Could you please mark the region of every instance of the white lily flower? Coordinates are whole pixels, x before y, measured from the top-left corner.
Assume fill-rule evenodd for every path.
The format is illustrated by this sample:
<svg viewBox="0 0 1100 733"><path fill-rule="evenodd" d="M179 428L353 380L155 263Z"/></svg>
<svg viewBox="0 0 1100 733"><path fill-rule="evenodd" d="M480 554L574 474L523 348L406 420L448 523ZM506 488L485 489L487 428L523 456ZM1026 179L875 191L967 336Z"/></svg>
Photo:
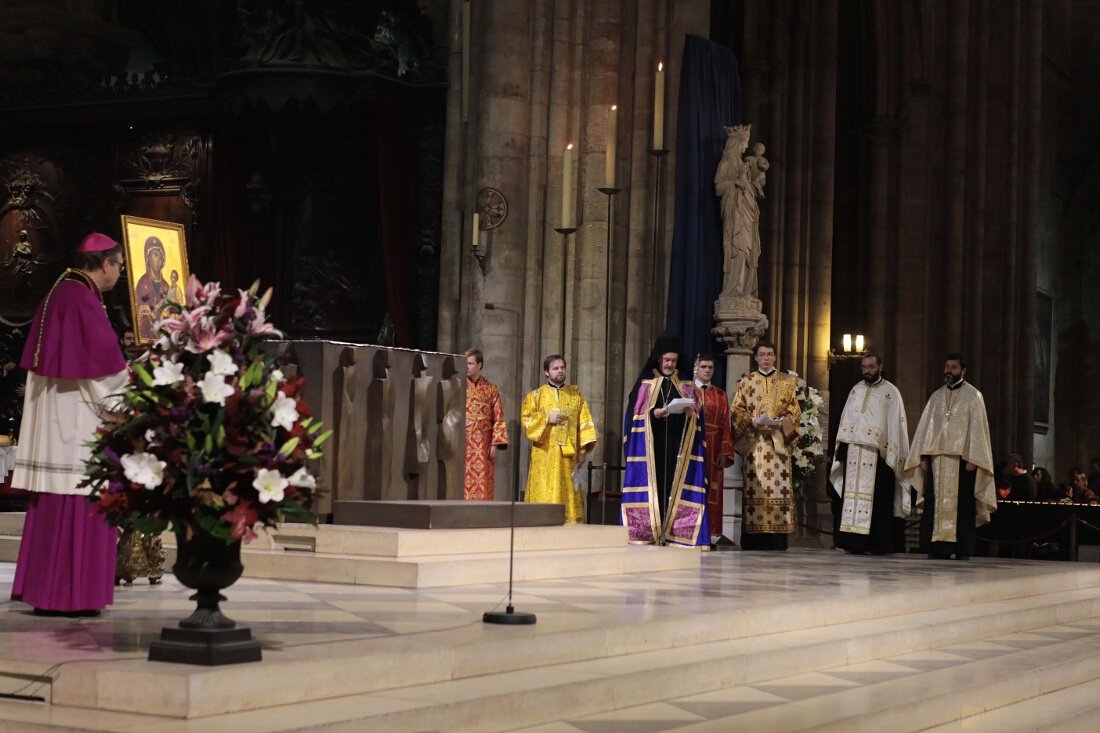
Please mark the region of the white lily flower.
<svg viewBox="0 0 1100 733"><path fill-rule="evenodd" d="M271 424L276 427L281 427L287 430L291 430L298 419L299 414L296 408L296 401L282 393L278 393L274 402L271 407L272 413L272 419Z"/></svg>
<svg viewBox="0 0 1100 733"><path fill-rule="evenodd" d="M153 386L171 386L183 380L184 365L170 360L165 360L153 369Z"/></svg>
<svg viewBox="0 0 1100 733"><path fill-rule="evenodd" d="M139 453L123 455L120 460L126 478L134 483L140 484L147 489L153 489L159 486L163 480L163 473L167 463L158 459L155 455L148 453Z"/></svg>
<svg viewBox="0 0 1100 733"><path fill-rule="evenodd" d="M307 470L304 466L299 468L296 472L289 477L289 484L292 486L312 489L316 489L316 479Z"/></svg>
<svg viewBox="0 0 1100 733"><path fill-rule="evenodd" d="M210 372L224 376L230 376L238 372L238 366L230 355L220 349L216 349L208 354L207 358L210 363Z"/></svg>
<svg viewBox="0 0 1100 733"><path fill-rule="evenodd" d="M259 503L266 503L270 501L283 501L285 489L289 486L289 482L278 470L262 468L258 470L257 475L252 484L259 494Z"/></svg>
<svg viewBox="0 0 1100 733"><path fill-rule="evenodd" d="M223 376L212 372L208 372L199 384L205 402L212 402L221 405L225 405L225 399L233 394L235 390L232 385L227 384Z"/></svg>

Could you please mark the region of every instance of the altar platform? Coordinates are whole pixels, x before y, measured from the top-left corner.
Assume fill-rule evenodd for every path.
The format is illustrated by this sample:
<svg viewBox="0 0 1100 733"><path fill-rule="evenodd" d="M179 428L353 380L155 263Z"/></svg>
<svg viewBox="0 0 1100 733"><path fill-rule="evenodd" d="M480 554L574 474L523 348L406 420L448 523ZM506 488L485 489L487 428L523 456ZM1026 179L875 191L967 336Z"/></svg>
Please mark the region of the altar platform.
<svg viewBox="0 0 1100 733"><path fill-rule="evenodd" d="M505 605L506 580L436 588L404 588L245 578L226 591L225 613L251 629L263 646L263 662L214 668L146 662L148 643L190 610L189 593L168 576L164 585L119 588L114 606L98 619L35 618L24 604L6 602L0 609L0 693L0 731L274 732L279 731L528 731L532 733L591 733L754 730L781 731L1093 731L1100 706L1100 565L976 558L968 562L934 561L915 556L864 557L823 550L793 550L786 553L694 553L700 564L692 569L520 582L515 587L514 606L539 615L536 626L505 627L482 624L482 613ZM9 594L13 565L0 563L0 593Z"/></svg>
<svg viewBox="0 0 1100 733"><path fill-rule="evenodd" d="M482 526L463 529L287 524L271 532L261 531L257 539L241 548L246 577L293 581L307 581L402 588L428 588L497 582L508 579L512 531L506 526L483 526L488 521L500 521L500 513L481 511L477 520ZM690 569L699 568L700 550L689 548L663 548L629 544L625 527L594 525L562 525L563 508L551 506L550 519L556 518L557 526L520 526L515 529L513 576L516 582ZM0 512L0 561L16 561L24 514ZM394 511L398 521L409 521L415 525L440 514L438 505L433 515L430 505L424 512L410 511L408 502ZM168 556L166 568L174 562L175 538L170 531L161 537ZM528 505L533 511L525 512L525 522L546 521L547 511L537 511L542 505ZM445 516L464 518L450 507ZM482 503L481 509L494 509Z"/></svg>

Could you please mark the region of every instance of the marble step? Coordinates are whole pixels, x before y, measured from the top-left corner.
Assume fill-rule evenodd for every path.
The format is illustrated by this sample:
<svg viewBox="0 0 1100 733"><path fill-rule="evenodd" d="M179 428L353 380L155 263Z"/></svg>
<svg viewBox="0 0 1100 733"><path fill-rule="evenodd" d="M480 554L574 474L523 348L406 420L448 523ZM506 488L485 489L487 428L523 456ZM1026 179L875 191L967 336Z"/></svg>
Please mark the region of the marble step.
<svg viewBox="0 0 1100 733"><path fill-rule="evenodd" d="M429 588L507 582L509 575L509 555L507 551L399 558L251 549L241 552L246 577L409 588ZM658 572L699 568L701 554L698 550L627 545L595 548L526 550L515 552L513 575L515 583L538 580Z"/></svg>
<svg viewBox="0 0 1100 733"><path fill-rule="evenodd" d="M331 525L285 524L277 529L271 530L250 544L245 549L286 549L327 554L403 558L457 554L508 552L512 539L510 530L506 528L456 529L411 529ZM515 551L534 551L623 547L629 543L625 527L597 525L569 525L549 527L516 527L514 542ZM171 544L175 539L166 535L166 542Z"/></svg>
<svg viewBox="0 0 1100 733"><path fill-rule="evenodd" d="M433 645L430 633L411 648L407 640L368 640L327 647L268 654L263 664L244 676L238 668L201 670L169 664L149 665L141 660L64 669L52 686L53 704L187 718L239 713L271 703L249 692L290 679L308 682L280 690L280 703L287 705L358 695L354 718L375 729L509 730L520 720L528 724L557 720L566 712L579 717L674 697L758 682L798 673L933 649L1100 615L1100 587L950 606L959 593L923 594L939 599L940 607L868 620L840 621L845 609L835 605L832 620L820 613L798 624L779 609L753 608L758 624L736 624L737 613L645 621L592 629L561 628L543 634L521 628L466 627L463 639ZM866 598L852 599L847 615L858 619L866 610Z"/></svg>
<svg viewBox="0 0 1100 733"><path fill-rule="evenodd" d="M19 550L21 539L20 535L0 535L0 562L6 562L15 563L18 558Z"/></svg>
<svg viewBox="0 0 1100 733"><path fill-rule="evenodd" d="M1042 646L1002 652L1001 647L1028 635L1018 634L990 637L984 644L964 643L937 648L940 655L974 660L914 674L904 663L936 662L935 655L907 655L885 659L874 665L858 664L826 669L816 674L778 678L752 688L725 690L722 696L729 700L746 690L784 697L787 702L720 718L666 728L677 733L715 733L733 730L767 730L771 733L801 731L819 733L851 733L855 731L919 731L965 719L987 711L1032 701L1074 685L1088 685L1100 679L1100 618L1092 618L1091 632L1058 642L1047 638ZM1033 629L1030 637L1068 628L1062 625ZM704 702L704 695L673 701L676 706ZM859 684L859 679L888 678L871 684ZM963 724L963 730L1004 730L996 728L972 727ZM631 712L625 709L618 718L628 718Z"/></svg>
<svg viewBox="0 0 1100 733"><path fill-rule="evenodd" d="M25 512L0 512L0 535L11 536L21 536L25 516Z"/></svg>
<svg viewBox="0 0 1100 733"><path fill-rule="evenodd" d="M430 530L288 523L276 529L260 531L258 538L244 549L284 549L331 554L397 558L453 554L508 552L512 538L508 528L464 529L434 529ZM610 525L570 525L550 527L516 527L514 542L516 551L533 551L571 549L594 549L626 546L628 539L625 527ZM25 516L24 512L0 512L0 536L17 538L21 535ZM166 546L174 545L174 535L167 531L163 537Z"/></svg>
<svg viewBox="0 0 1100 733"><path fill-rule="evenodd" d="M1100 679L1052 691L1037 697L1018 702L937 726L927 728L925 733L972 733L976 731L996 731L1000 733L1048 732L1055 733L1095 733L1100 719Z"/></svg>

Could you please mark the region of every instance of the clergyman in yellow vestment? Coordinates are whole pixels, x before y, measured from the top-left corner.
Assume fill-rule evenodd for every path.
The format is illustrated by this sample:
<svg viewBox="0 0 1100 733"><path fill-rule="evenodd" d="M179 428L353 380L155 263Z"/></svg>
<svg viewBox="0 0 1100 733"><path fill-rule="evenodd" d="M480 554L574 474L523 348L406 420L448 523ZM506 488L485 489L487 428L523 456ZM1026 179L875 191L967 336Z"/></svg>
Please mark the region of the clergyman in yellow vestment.
<svg viewBox="0 0 1100 733"><path fill-rule="evenodd" d="M565 510L565 524L573 524L585 522L582 497L574 487L573 470L583 464L597 441L597 431L587 403L577 386L565 384L566 361L559 355L550 355L543 361L547 383L525 395L521 412L521 421L524 432L532 444L525 500L529 502L564 504Z"/></svg>

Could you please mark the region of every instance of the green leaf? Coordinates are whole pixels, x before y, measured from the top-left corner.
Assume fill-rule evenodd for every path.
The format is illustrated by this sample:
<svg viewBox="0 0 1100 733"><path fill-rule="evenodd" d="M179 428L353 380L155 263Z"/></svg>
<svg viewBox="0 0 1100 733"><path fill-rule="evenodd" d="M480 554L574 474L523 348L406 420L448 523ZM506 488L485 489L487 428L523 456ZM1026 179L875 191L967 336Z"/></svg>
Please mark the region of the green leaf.
<svg viewBox="0 0 1100 733"><path fill-rule="evenodd" d="M313 512L297 502L287 502L280 507L281 521L292 520L301 520L317 526L318 522L318 518Z"/></svg>
<svg viewBox="0 0 1100 733"><path fill-rule="evenodd" d="M130 515L130 520L138 531L148 535L158 535L166 530L168 526L168 522L163 520L141 514L135 513Z"/></svg>
<svg viewBox="0 0 1100 733"><path fill-rule="evenodd" d="M228 545L233 541L230 526L219 516L199 511L195 513L195 517L199 525L209 533L214 536L225 540Z"/></svg>
<svg viewBox="0 0 1100 733"><path fill-rule="evenodd" d="M217 429L216 438L216 444L218 448L221 448L224 444L225 437L226 433L224 425L219 425Z"/></svg>
<svg viewBox="0 0 1100 733"><path fill-rule="evenodd" d="M204 449L205 453L210 454L213 450L213 438L210 434L206 434L204 441Z"/></svg>
<svg viewBox="0 0 1100 733"><path fill-rule="evenodd" d="M263 372L264 366L262 361L257 360L252 362L241 378L240 386L242 391L246 390L255 384L259 384L263 377Z"/></svg>
<svg viewBox="0 0 1100 733"><path fill-rule="evenodd" d="M134 371L145 385L152 388L153 379L145 368L139 362L130 362Z"/></svg>

